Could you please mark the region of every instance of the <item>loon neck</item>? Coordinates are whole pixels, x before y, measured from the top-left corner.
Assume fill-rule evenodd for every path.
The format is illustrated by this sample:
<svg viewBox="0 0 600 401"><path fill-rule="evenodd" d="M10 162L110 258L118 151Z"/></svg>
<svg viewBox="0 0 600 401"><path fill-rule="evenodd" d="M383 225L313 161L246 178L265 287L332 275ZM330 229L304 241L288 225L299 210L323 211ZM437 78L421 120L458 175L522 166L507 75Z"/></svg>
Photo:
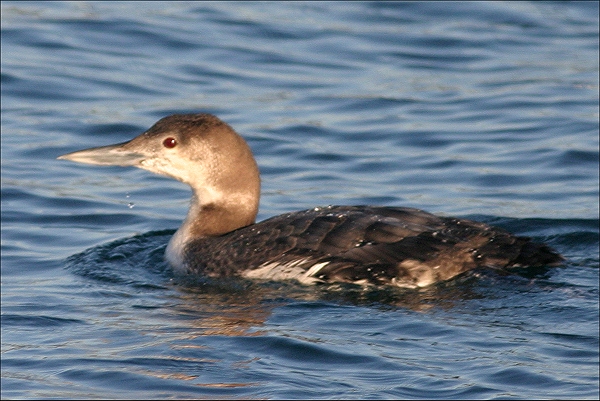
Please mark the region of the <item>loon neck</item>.
<svg viewBox="0 0 600 401"><path fill-rule="evenodd" d="M203 200L202 195L198 195L198 191L194 191L187 216L179 230L187 231L188 239L189 240L211 236L218 236L233 231L237 229L254 223L258 209L258 197L252 194L236 193L228 193L226 198L215 200Z"/></svg>
<svg viewBox="0 0 600 401"><path fill-rule="evenodd" d="M196 239L222 235L254 223L258 209L258 196L253 196L241 194L230 194L227 200L219 202L202 202L196 191L194 191L188 213L182 224L170 240L166 250L166 258L175 268L184 269L185 246Z"/></svg>

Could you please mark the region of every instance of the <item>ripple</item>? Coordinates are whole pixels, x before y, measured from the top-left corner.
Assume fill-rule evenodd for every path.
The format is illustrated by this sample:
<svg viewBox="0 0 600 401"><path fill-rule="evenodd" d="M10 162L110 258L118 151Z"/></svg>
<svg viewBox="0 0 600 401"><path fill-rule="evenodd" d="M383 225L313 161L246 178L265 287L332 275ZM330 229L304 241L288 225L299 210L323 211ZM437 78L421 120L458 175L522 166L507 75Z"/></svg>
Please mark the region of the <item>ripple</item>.
<svg viewBox="0 0 600 401"><path fill-rule="evenodd" d="M187 3L46 3L2 2L2 396L9 398L563 398L598 399L598 2L432 3L425 2ZM469 215L553 246L568 258L565 267L505 273L475 272L431 288L411 291L354 288L345 286L304 287L288 283L255 283L244 281L184 280L173 276L163 259L166 243L185 215L190 193L186 185L136 170L75 166L55 160L57 155L81 148L126 141L167 114L198 111L218 114L248 139L261 166L263 189L260 217L327 204L382 204L417 207L448 215Z"/></svg>

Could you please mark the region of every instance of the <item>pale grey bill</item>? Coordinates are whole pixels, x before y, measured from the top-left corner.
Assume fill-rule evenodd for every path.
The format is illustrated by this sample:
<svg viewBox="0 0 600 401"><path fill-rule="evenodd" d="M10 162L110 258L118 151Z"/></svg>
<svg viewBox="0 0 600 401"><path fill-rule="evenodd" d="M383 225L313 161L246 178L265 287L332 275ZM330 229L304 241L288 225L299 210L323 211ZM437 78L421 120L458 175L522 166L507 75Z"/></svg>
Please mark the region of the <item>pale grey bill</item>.
<svg viewBox="0 0 600 401"><path fill-rule="evenodd" d="M59 156L57 159L64 160L68 160L81 163L97 165L124 166L136 166L148 156L141 153L123 149L123 145L127 144L128 142L118 144L93 148L74 152Z"/></svg>

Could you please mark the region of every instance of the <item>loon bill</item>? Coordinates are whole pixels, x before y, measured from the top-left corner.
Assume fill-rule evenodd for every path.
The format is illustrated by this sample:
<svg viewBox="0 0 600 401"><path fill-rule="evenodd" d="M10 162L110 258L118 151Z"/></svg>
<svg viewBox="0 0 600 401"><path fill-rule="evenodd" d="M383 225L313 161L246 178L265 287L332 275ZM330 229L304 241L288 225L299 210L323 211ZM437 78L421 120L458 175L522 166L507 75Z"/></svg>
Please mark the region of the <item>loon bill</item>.
<svg viewBox="0 0 600 401"><path fill-rule="evenodd" d="M166 258L176 271L215 277L241 276L248 278L275 280L294 279L302 283L341 282L408 287L423 287L452 278L464 272L480 267L504 268L518 266L529 267L561 264L563 258L546 245L532 242L528 238L515 236L505 230L470 220L437 216L417 209L400 207L348 206L330 206L283 214L255 224L260 195L260 179L258 167L247 143L229 125L211 114L178 114L162 118L145 132L128 142L83 150L63 155L59 159L98 165L132 166L174 178L189 185L194 190L186 219L167 245Z"/></svg>

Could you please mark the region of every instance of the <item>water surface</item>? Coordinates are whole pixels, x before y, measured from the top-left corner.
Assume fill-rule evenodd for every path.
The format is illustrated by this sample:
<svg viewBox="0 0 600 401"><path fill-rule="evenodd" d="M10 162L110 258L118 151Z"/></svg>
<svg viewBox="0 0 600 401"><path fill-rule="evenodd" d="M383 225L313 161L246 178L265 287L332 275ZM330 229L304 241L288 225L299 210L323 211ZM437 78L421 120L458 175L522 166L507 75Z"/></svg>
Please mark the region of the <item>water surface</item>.
<svg viewBox="0 0 600 401"><path fill-rule="evenodd" d="M495 398L599 398L598 385L598 156L598 3L282 2L265 3L11 2L2 2L1 114L2 132L2 396L6 398ZM335 204L367 204L417 207L436 213L478 219L549 244L568 258L565 267L518 271L510 275L483 271L422 290L364 289L347 286L305 287L291 283L181 281L174 277L161 256L170 237L185 216L190 190L183 184L136 169L93 167L55 160L58 155L83 148L122 142L144 131L160 118L173 113L211 112L229 123L249 141L262 171L263 189L259 220L288 211Z"/></svg>

